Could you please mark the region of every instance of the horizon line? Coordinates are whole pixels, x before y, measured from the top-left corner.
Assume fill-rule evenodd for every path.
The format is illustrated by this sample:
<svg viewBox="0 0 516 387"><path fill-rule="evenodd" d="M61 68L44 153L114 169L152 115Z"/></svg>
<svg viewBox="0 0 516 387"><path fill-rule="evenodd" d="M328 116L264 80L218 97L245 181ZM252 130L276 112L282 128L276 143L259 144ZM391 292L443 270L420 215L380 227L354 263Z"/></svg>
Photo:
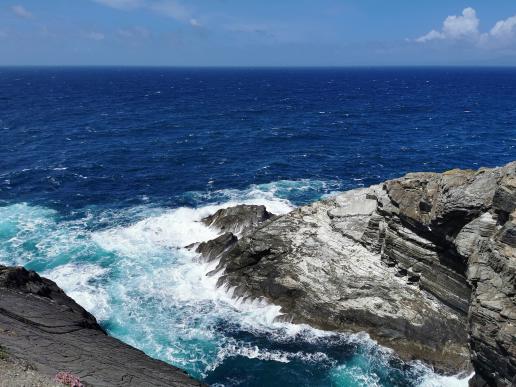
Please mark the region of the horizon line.
<svg viewBox="0 0 516 387"><path fill-rule="evenodd" d="M368 65L364 64L356 65L165 65L135 64L0 64L0 69L11 68L142 68L197 69L338 69L393 68L516 68L516 64L500 64L490 65L468 64L448 64L444 65L438 64L404 64Z"/></svg>

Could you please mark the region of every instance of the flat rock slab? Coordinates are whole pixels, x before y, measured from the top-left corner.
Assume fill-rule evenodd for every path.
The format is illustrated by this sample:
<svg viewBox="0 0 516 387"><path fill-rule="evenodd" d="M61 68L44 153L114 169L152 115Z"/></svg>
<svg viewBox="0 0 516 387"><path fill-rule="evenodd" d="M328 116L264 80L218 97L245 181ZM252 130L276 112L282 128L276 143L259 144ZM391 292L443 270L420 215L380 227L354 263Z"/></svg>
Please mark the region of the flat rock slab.
<svg viewBox="0 0 516 387"><path fill-rule="evenodd" d="M53 282L20 268L6 268L0 266L0 343L9 355L26 361L36 368L38 372L51 378L59 372L69 372L79 377L83 384L95 386L201 386L201 383L191 378L183 371L164 362L150 358L144 353L106 334L96 323L93 317L59 289ZM33 290L48 295L44 296L33 293ZM5 280L5 273L12 278Z"/></svg>

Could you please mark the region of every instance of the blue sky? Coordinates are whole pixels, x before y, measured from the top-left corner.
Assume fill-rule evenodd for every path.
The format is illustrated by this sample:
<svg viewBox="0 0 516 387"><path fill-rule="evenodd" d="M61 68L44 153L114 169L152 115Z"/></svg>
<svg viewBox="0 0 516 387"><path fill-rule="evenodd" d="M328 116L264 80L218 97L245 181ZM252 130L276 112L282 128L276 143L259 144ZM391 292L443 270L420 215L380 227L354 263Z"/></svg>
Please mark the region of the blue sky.
<svg viewBox="0 0 516 387"><path fill-rule="evenodd" d="M0 0L0 65L123 65L220 66L346 66L369 65L516 65L516 0L471 0L467 1L421 0L274 0L22 0Z"/></svg>

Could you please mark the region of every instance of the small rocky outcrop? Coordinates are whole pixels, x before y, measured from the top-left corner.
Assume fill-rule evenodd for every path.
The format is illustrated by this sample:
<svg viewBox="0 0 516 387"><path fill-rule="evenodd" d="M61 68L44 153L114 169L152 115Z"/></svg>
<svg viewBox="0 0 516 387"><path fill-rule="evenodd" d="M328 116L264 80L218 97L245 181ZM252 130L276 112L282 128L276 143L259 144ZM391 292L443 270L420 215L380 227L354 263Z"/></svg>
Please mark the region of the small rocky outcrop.
<svg viewBox="0 0 516 387"><path fill-rule="evenodd" d="M212 261L220 257L226 252L232 249L238 241L237 235L244 235L253 230L263 223L274 218L275 215L267 211L264 205L247 205L243 204L232 207L221 209L209 216L200 220L206 225L217 229L224 233L214 239L199 243L195 243L186 247L197 252L207 261Z"/></svg>
<svg viewBox="0 0 516 387"><path fill-rule="evenodd" d="M202 219L202 222L208 226L216 228L224 232L230 232L234 234L242 234L257 226L261 223L272 218L274 215L266 210L265 206L261 205L237 205L237 206L221 209L214 213L214 214Z"/></svg>
<svg viewBox="0 0 516 387"><path fill-rule="evenodd" d="M214 239L204 242L198 244L195 251L208 261L211 261L221 256L225 252L229 250L235 246L239 239L231 232L227 232Z"/></svg>
<svg viewBox="0 0 516 387"><path fill-rule="evenodd" d="M161 361L150 358L142 352L107 335L97 322L95 318L64 293L55 283L23 268L0 266L0 339L4 367L0 371L0 379L5 371L5 379L14 385L52 379L58 372L68 372L77 376L85 386L200 386L200 383L192 379L182 371ZM23 362L32 371L21 373L17 370Z"/></svg>
<svg viewBox="0 0 516 387"><path fill-rule="evenodd" d="M367 331L381 343L394 349L404 358L422 359L448 374L475 367L475 376L470 382L472 386L510 386L516 383L516 161L501 168L477 170L454 170L443 173L412 173L376 186L346 192L259 224L242 235L238 242L227 245L219 254L220 286L234 287L236 296L254 298L264 297L282 307L283 318L331 330Z"/></svg>

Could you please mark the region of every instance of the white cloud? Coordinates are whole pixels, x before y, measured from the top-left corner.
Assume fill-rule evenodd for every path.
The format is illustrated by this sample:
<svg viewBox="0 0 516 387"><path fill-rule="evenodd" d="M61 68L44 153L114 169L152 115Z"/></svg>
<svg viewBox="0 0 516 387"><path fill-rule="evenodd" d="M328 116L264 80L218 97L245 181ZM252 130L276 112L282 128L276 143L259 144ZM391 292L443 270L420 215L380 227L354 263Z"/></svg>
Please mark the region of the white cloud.
<svg viewBox="0 0 516 387"><path fill-rule="evenodd" d="M516 43L516 15L510 17L504 20L497 21L489 32L481 33L479 29L480 20L477 16L476 12L473 8L469 7L463 10L462 15L456 16L449 16L445 19L441 31L433 30L414 40L419 43L426 43L432 41L463 41L471 43L485 49L490 49L503 47Z"/></svg>
<svg viewBox="0 0 516 387"><path fill-rule="evenodd" d="M12 7L11 5L11 10L15 15L19 17L28 19L33 17L32 13L30 12L25 8L21 5L13 5Z"/></svg>
<svg viewBox="0 0 516 387"><path fill-rule="evenodd" d="M456 16L458 15L448 16L444 21L441 31L433 30L426 34L416 39L417 42L424 43L432 40L445 39L453 40L470 39L479 39L480 35L478 27L479 27L479 20L474 9L470 7L463 9L462 15Z"/></svg>
<svg viewBox="0 0 516 387"><path fill-rule="evenodd" d="M131 10L138 9L149 10L158 14L189 24L194 27L200 27L201 25L198 19L194 18L190 9L185 6L180 2L176 0L92 0L95 2L115 9L124 10Z"/></svg>
<svg viewBox="0 0 516 387"><path fill-rule="evenodd" d="M513 40L516 36L516 15L503 20L498 21L490 31L489 34L491 37L502 40Z"/></svg>
<svg viewBox="0 0 516 387"><path fill-rule="evenodd" d="M448 16L445 20L443 24L443 28L442 32L447 38L456 39L475 37L478 37L479 33L478 26L479 28L479 20L474 9L470 7L464 9L461 16Z"/></svg>
<svg viewBox="0 0 516 387"><path fill-rule="evenodd" d="M148 8L158 13L171 18L183 21L188 21L190 18L190 12L181 4L175 1L167 1L152 2L148 4Z"/></svg>
<svg viewBox="0 0 516 387"><path fill-rule="evenodd" d="M200 27L202 26L200 22L196 19L195 18L191 18L189 21L190 25L193 27Z"/></svg>
<svg viewBox="0 0 516 387"><path fill-rule="evenodd" d="M98 3L112 8L125 10L134 9L142 6L144 1L140 0L93 0L93 1Z"/></svg>
<svg viewBox="0 0 516 387"><path fill-rule="evenodd" d="M445 38L444 34L440 32L435 30L431 30L431 31L424 35L416 39L416 41L422 43L433 40L439 39L443 39Z"/></svg>
<svg viewBox="0 0 516 387"><path fill-rule="evenodd" d="M99 41L103 40L105 39L105 35L103 33L94 31L92 31L90 32L84 33L84 37L85 37L92 40Z"/></svg>
<svg viewBox="0 0 516 387"><path fill-rule="evenodd" d="M149 31L146 29L142 27L132 27L134 28L118 29L116 34L120 37L128 39L140 39L147 38L151 35Z"/></svg>

